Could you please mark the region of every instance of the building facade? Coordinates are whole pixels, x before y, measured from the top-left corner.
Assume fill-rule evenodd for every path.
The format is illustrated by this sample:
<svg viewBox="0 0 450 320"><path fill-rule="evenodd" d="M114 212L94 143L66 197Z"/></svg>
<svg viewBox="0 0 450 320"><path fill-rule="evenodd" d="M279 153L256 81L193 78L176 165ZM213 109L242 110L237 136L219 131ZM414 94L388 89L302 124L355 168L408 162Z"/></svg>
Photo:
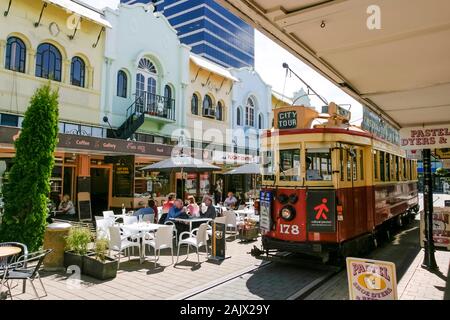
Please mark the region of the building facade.
<svg viewBox="0 0 450 320"><path fill-rule="evenodd" d="M141 0L120 0L124 3L147 3L151 2L155 4L156 10L162 12L168 19L171 24L177 31L181 42L188 45L192 48L192 52L201 56L209 59L225 67L233 67L237 68L254 66L254 29L242 20L218 4L213 0L161 0L157 1Z"/></svg>

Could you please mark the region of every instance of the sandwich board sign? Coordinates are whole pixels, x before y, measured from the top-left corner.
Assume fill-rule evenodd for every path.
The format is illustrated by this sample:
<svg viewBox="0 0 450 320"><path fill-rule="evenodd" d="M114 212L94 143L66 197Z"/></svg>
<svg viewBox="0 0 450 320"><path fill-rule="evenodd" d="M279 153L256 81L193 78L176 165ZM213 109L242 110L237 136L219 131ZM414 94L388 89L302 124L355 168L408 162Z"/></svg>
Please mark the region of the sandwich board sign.
<svg viewBox="0 0 450 320"><path fill-rule="evenodd" d="M347 266L347 275L349 291L349 300L397 300L397 284L395 263L383 261L348 257L346 260Z"/></svg>

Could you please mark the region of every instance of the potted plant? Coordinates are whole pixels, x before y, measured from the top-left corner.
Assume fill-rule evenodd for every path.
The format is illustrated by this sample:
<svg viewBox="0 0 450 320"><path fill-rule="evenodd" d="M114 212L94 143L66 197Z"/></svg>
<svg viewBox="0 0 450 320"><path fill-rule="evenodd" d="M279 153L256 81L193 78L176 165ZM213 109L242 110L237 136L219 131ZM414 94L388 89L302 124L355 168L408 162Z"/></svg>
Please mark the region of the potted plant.
<svg viewBox="0 0 450 320"><path fill-rule="evenodd" d="M101 280L111 279L116 277L118 266L118 261L107 256L106 252L108 248L108 239L97 239L95 243L94 252L94 256L84 256L83 261L83 273L87 275L95 278Z"/></svg>
<svg viewBox="0 0 450 320"><path fill-rule="evenodd" d="M66 250L64 253L64 265L67 269L68 266L75 265L79 267L81 272L83 267L83 256L87 254L87 249L88 245L91 241L92 237L91 233L89 229L84 227L72 227L69 232L68 236L66 238Z"/></svg>

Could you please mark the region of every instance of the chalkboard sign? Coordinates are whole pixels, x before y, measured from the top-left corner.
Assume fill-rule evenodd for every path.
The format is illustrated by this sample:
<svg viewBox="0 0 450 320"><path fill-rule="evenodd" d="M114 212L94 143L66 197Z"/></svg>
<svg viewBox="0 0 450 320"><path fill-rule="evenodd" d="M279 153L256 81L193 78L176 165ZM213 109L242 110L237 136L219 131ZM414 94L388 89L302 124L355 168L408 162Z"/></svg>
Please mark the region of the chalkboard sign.
<svg viewBox="0 0 450 320"><path fill-rule="evenodd" d="M297 126L297 111L287 111L283 112L279 112L277 121L279 130L280 129L289 129L296 128Z"/></svg>
<svg viewBox="0 0 450 320"><path fill-rule="evenodd" d="M114 190L113 195L116 197L132 197L134 193L134 156L121 156L116 158L114 165L114 181L113 188Z"/></svg>
<svg viewBox="0 0 450 320"><path fill-rule="evenodd" d="M90 198L90 194L86 192L82 192L78 193L78 212L79 220L82 221L86 220L91 221L92 221L91 202Z"/></svg>

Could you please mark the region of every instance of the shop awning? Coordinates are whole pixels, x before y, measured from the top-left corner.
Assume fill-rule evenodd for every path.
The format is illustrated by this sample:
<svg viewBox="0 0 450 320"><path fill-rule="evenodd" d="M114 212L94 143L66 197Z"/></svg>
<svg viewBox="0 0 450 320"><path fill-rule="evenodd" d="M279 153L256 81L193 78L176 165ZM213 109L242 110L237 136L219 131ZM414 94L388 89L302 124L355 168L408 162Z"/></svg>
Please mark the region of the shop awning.
<svg viewBox="0 0 450 320"><path fill-rule="evenodd" d="M216 64L215 64L204 58L194 54L190 54L190 58L194 63L200 67L229 79L237 82L240 80L238 79L232 75L230 71Z"/></svg>
<svg viewBox="0 0 450 320"><path fill-rule="evenodd" d="M219 4L223 5L239 16L323 75L344 91L398 127L450 123L450 1L444 0L311 0L216 0Z"/></svg>
<svg viewBox="0 0 450 320"><path fill-rule="evenodd" d="M45 2L52 4L69 11L69 12L77 14L86 19L105 27L112 28L111 24L105 19L101 13L93 8L92 9L88 7L73 1L69 0L42 0Z"/></svg>
<svg viewBox="0 0 450 320"><path fill-rule="evenodd" d="M230 175L245 174L259 174L261 173L260 164L256 163L249 163L251 164L246 164L229 171L224 174Z"/></svg>

